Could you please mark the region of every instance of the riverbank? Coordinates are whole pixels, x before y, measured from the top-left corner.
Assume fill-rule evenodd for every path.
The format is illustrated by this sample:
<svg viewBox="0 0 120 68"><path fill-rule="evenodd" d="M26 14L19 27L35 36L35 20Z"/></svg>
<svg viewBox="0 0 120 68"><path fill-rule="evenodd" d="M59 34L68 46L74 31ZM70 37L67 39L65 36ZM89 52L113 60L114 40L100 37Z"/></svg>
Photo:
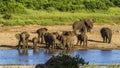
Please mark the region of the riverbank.
<svg viewBox="0 0 120 68"><path fill-rule="evenodd" d="M78 46L75 45L74 49L94 49L107 50L116 49L120 49L120 38L119 40L120 36L120 26L118 25L95 25L91 32L86 34L88 35L88 47L86 48L81 48L78 44ZM50 32L54 32L58 31L56 32L67 31L72 31L72 27L67 25L59 26L61 25L53 26L46 26L34 25L18 26L5 26L1 25L0 30L0 48L1 50L10 49L16 49L16 44L17 46L18 41L15 37L15 34L25 31L27 31L30 35L30 39L28 40L32 40L32 38L36 36L37 38L37 34L34 32L38 29L44 27L48 28L49 33ZM112 42L110 44L106 43L102 43L102 38L100 34L100 29L103 27L110 27L108 28L112 29L113 33ZM43 45L40 44L38 45L40 49L44 49L43 47L46 45L42 44ZM32 42L29 42L29 46L32 46Z"/></svg>

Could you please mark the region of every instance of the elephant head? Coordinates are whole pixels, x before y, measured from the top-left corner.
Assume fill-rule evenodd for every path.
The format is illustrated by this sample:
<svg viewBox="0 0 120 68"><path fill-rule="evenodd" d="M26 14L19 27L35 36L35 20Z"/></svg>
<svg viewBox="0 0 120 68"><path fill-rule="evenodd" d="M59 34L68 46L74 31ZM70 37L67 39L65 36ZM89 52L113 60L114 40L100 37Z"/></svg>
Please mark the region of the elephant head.
<svg viewBox="0 0 120 68"><path fill-rule="evenodd" d="M95 22L95 19L84 19L84 22L87 28L87 32L90 32L93 27L93 23Z"/></svg>

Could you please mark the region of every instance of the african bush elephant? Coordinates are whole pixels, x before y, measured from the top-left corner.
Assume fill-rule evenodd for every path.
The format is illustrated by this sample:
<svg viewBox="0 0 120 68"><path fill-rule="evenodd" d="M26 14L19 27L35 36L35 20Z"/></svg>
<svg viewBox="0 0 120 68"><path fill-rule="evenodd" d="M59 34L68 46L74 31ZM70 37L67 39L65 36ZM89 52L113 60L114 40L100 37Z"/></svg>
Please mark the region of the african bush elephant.
<svg viewBox="0 0 120 68"><path fill-rule="evenodd" d="M65 48L69 49L69 48L74 46L74 39L75 41L74 36L74 32L72 31L65 31L61 34L63 35L60 35L58 39L59 39L62 44L64 49L67 49Z"/></svg>
<svg viewBox="0 0 120 68"><path fill-rule="evenodd" d="M103 42L106 43L111 43L112 35L112 30L111 29L107 27L103 27L100 31L101 35L103 39Z"/></svg>
<svg viewBox="0 0 120 68"><path fill-rule="evenodd" d="M37 45L39 41L40 40L36 37L33 37L32 41L33 43L33 49L36 50L37 49Z"/></svg>
<svg viewBox="0 0 120 68"><path fill-rule="evenodd" d="M27 48L28 50L28 40L30 36L28 32L23 32L19 34L16 34L15 36L18 40L18 44L17 48L20 49L20 48L25 49Z"/></svg>
<svg viewBox="0 0 120 68"><path fill-rule="evenodd" d="M74 33L76 34L76 31L79 30L79 32L85 32L83 33L90 32L93 27L93 23L96 21L93 19L80 19L79 21L75 21L72 26L73 28Z"/></svg>
<svg viewBox="0 0 120 68"><path fill-rule="evenodd" d="M39 41L39 43L43 44L44 42L44 36L48 29L46 28L41 28L36 31L38 35Z"/></svg>
<svg viewBox="0 0 120 68"><path fill-rule="evenodd" d="M78 40L77 38L77 44L76 44L77 46L80 41L80 47L83 42L83 47L87 47L87 38L88 38L86 34L84 33L80 33L82 34L77 35Z"/></svg>
<svg viewBox="0 0 120 68"><path fill-rule="evenodd" d="M50 48L48 47L56 48L56 46L60 46L60 43L58 39L57 38L58 34L54 33L48 33L50 32L46 33L45 33L44 37L46 44L47 47Z"/></svg>

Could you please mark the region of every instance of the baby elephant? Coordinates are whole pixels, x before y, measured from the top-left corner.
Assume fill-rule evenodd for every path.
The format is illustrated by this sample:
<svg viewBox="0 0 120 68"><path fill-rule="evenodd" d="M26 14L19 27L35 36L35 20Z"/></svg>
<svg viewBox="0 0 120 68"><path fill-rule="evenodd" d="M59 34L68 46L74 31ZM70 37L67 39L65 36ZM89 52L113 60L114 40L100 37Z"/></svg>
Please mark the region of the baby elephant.
<svg viewBox="0 0 120 68"><path fill-rule="evenodd" d="M33 49L36 50L37 48L37 44L39 43L39 39L36 37L35 36L32 40L33 44Z"/></svg>
<svg viewBox="0 0 120 68"><path fill-rule="evenodd" d="M103 39L103 42L106 43L111 43L112 34L112 30L110 28L104 27L100 30L100 32Z"/></svg>
<svg viewBox="0 0 120 68"><path fill-rule="evenodd" d="M88 38L86 34L84 33L82 33L76 37L78 38L77 44L77 46L80 40L80 47L83 42L83 46L86 47L87 47L87 40Z"/></svg>
<svg viewBox="0 0 120 68"><path fill-rule="evenodd" d="M16 34L15 36L18 40L18 44L17 48L20 49L20 48L25 49L27 48L28 50L28 40L30 36L28 32L24 31L26 32L19 33L21 34Z"/></svg>

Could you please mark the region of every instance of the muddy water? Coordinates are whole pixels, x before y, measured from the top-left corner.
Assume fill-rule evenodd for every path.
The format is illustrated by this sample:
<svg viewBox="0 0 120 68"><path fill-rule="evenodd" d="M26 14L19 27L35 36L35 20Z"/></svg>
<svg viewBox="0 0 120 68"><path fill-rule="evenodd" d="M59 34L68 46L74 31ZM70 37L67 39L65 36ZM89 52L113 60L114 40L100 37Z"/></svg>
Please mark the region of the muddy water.
<svg viewBox="0 0 120 68"><path fill-rule="evenodd" d="M66 51L58 50L60 51L56 50L39 50L35 52L32 50L28 50L28 53L27 54L23 54L22 51L14 50L0 50L0 65L7 65L12 64L27 65L35 65L40 63L44 63L48 60L54 55L56 55L60 53L68 54L72 56L80 55L81 57L85 59L85 61L87 61L91 64L101 65L112 64L120 64L120 50L105 50L107 51L103 50L78 50Z"/></svg>

